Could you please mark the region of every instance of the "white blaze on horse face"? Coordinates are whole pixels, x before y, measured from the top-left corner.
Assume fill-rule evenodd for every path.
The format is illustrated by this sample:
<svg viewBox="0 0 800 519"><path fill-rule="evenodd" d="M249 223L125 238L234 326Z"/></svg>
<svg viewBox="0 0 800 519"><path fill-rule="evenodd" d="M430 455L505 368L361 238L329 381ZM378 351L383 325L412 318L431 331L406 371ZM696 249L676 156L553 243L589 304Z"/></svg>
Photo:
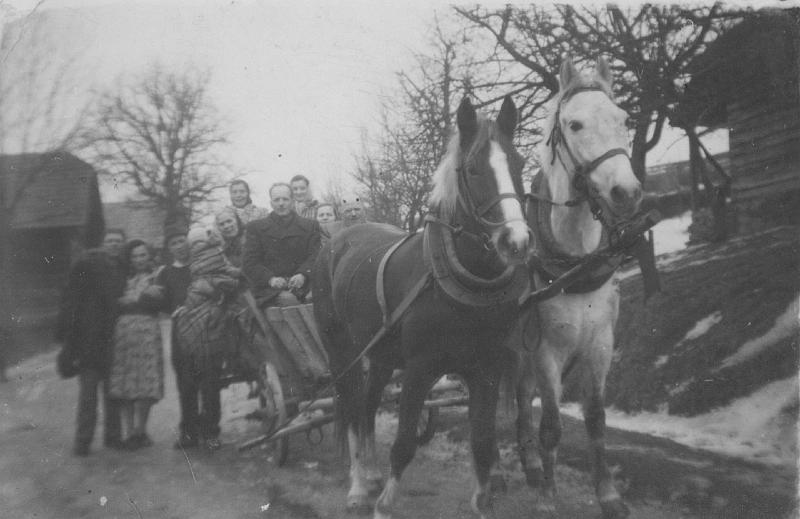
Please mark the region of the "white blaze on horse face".
<svg viewBox="0 0 800 519"><path fill-rule="evenodd" d="M529 235L527 225L523 215L521 206L518 200L504 197L499 203L505 222L505 226L508 231L508 241L510 245L521 251L527 248ZM508 159L500 144L495 141L491 141L490 148L489 163L494 173L497 186L498 194L516 193L508 164Z"/></svg>

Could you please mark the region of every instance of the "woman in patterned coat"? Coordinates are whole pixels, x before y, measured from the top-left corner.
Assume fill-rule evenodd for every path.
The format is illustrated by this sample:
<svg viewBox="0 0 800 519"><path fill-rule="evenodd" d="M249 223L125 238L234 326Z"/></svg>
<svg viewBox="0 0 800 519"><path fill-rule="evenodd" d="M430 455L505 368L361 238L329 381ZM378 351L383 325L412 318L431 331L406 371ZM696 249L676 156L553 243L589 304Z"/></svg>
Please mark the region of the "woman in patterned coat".
<svg viewBox="0 0 800 519"><path fill-rule="evenodd" d="M145 431L151 406L164 396L163 348L158 318L161 290L154 282L155 275L152 266L152 256L146 244L140 240L133 240L126 245L123 256L127 269L127 282L123 296L119 299L120 311L114 330L114 348L110 379L110 395L119 400L123 425L128 432L125 444L131 450L151 445L152 441Z"/></svg>

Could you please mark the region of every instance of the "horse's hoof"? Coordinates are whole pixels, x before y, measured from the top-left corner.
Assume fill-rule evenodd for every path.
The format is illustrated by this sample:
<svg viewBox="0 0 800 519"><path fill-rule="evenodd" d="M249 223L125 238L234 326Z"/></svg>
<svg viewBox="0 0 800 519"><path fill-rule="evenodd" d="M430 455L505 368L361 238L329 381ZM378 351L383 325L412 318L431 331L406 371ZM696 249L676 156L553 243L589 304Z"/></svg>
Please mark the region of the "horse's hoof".
<svg viewBox="0 0 800 519"><path fill-rule="evenodd" d="M375 497L379 495L382 491L384 487L384 482L383 477L379 476L373 479L367 479L366 484L369 496Z"/></svg>
<svg viewBox="0 0 800 519"><path fill-rule="evenodd" d="M539 467L540 468L536 468L524 469L527 485L532 488L541 488L544 480L543 469Z"/></svg>
<svg viewBox="0 0 800 519"><path fill-rule="evenodd" d="M537 498L534 507L534 509L545 517L555 517L557 508L556 505L556 496L555 489L550 489L540 488L537 493Z"/></svg>
<svg viewBox="0 0 800 519"><path fill-rule="evenodd" d="M352 496L348 496L347 503L347 510L358 515L368 515L373 510L366 495L354 495Z"/></svg>
<svg viewBox="0 0 800 519"><path fill-rule="evenodd" d="M630 514L630 510L621 498L608 501L601 501L600 503L603 519L622 519L627 518Z"/></svg>
<svg viewBox="0 0 800 519"><path fill-rule="evenodd" d="M487 517L491 517L493 514L493 503L491 494L487 492L474 493L471 502L473 511L482 518Z"/></svg>
<svg viewBox="0 0 800 519"><path fill-rule="evenodd" d="M380 503L376 503L375 509L374 510L373 519L391 519L392 516L391 511L382 506Z"/></svg>
<svg viewBox="0 0 800 519"><path fill-rule="evenodd" d="M490 491L494 494L506 494L508 490L508 486L505 477L501 474L491 474L489 480L489 485Z"/></svg>

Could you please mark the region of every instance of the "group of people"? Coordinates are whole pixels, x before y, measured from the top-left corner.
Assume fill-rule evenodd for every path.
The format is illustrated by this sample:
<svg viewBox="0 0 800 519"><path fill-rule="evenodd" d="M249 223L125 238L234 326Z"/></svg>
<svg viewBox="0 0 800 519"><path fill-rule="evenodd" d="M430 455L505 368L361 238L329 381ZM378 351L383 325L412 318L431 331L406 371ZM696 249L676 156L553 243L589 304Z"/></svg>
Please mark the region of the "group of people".
<svg viewBox="0 0 800 519"><path fill-rule="evenodd" d="M179 435L174 448L185 449L204 446L212 450L220 448L220 374L232 343L242 338L235 333L235 315L241 315L243 290L250 290L261 306L290 306L310 300L311 270L321 243L343 228L366 220L364 209L357 197L346 197L339 208L313 199L307 178L298 174L288 183L275 183L268 189L272 211L253 205L248 184L242 180L233 181L229 187L231 205L216 213L213 227L175 223L164 227L164 265L156 267L156 255L144 240L128 239L123 229L107 229L100 249L90 249L72 266L63 295L55 338L62 346L58 358L58 368L63 377L77 376L79 383L76 436L73 451L76 456L88 456L97 420L98 394L102 392L104 405L104 445L112 449L136 450L153 444L146 430L151 407L164 396L163 349L159 313L172 316L171 356L177 384L181 413Z"/></svg>

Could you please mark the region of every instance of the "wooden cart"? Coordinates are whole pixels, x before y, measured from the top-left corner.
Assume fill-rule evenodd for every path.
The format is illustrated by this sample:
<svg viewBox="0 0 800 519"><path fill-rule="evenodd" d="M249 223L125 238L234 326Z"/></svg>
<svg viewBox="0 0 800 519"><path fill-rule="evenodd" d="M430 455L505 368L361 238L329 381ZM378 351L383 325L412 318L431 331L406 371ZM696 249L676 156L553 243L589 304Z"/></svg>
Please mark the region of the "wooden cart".
<svg viewBox="0 0 800 519"><path fill-rule="evenodd" d="M257 413L264 426L264 433L239 445L239 450L245 450L267 442L277 444L277 465L284 465L288 458L290 436L304 432L309 440L315 432L322 438L322 427L334 420L334 399L329 361L316 326L312 304L259 309L248 293L248 305L257 324L251 336L252 350L247 361L252 366L258 366L256 378L260 407ZM433 437L439 407L467 404L467 400L460 381L444 379L435 385L421 417L418 432L418 441L424 445ZM390 404L397 399L401 391L399 381L400 373L396 372L391 383L384 392L384 404Z"/></svg>

